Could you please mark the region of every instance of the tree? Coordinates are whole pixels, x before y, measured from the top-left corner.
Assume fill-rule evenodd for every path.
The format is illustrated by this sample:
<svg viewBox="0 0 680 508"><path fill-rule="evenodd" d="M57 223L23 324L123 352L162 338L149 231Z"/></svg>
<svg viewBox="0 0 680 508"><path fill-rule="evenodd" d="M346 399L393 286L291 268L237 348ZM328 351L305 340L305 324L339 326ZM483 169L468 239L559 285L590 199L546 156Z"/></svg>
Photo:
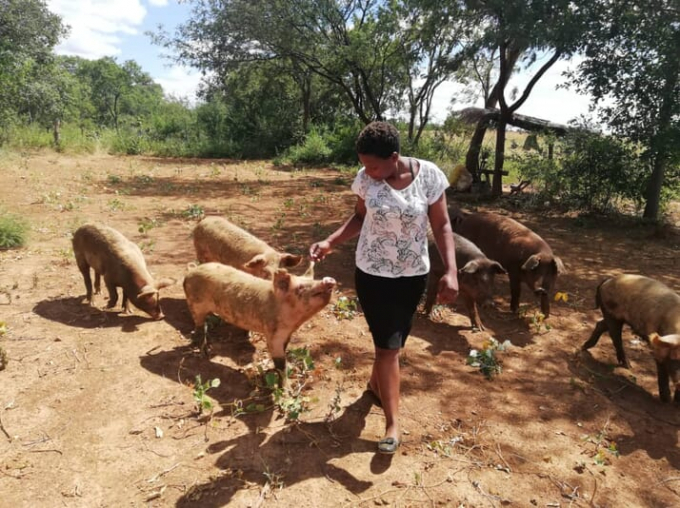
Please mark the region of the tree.
<svg viewBox="0 0 680 508"><path fill-rule="evenodd" d="M502 171L504 160L505 130L514 113L525 103L536 83L557 60L568 57L580 46L583 29L582 7L589 0L555 0L551 2L537 2L525 0L468 0L469 7L477 12L483 17L485 34L489 49L498 51L498 80L487 101L487 105L497 101L500 108L500 114L496 126L496 149L492 193L496 195L502 194ZM508 103L505 90L517 62L529 66L536 62L538 56L543 54L548 57L531 79L516 101ZM475 155L472 143L468 163L480 152L478 146ZM475 171L477 167L468 169ZM480 140L478 136L472 139Z"/></svg>
<svg viewBox="0 0 680 508"><path fill-rule="evenodd" d="M615 133L640 145L642 156L649 164L650 174L647 186L644 218L656 219L659 215L661 194L668 172L680 162L680 10L675 0L626 0L618 2L598 2L589 13L590 23L588 27L584 60L572 76L578 89L589 92L593 97L594 106L599 106L600 116Z"/></svg>
<svg viewBox="0 0 680 508"><path fill-rule="evenodd" d="M87 93L83 88L69 68L70 57L58 57L51 61L39 64L33 59L25 60L18 80L25 84L15 93L15 107L17 114L25 117L29 123L34 122L53 129L54 143L57 149L60 145L60 129L63 121L77 119L89 100Z"/></svg>
<svg viewBox="0 0 680 508"><path fill-rule="evenodd" d="M428 120L434 90L460 66L461 40L467 33L460 28L455 1L443 6L434 1L394 0L197 0L190 20L180 26L174 37L163 33L155 34L156 42L174 50L177 60L215 74L223 81L228 74L243 65L274 60L281 61L299 87L301 100L305 106L310 95L310 73L323 79L344 96L362 122L385 118L388 111L399 112L405 103L411 119L409 133L410 137L417 137ZM416 132L415 124L420 123L421 130ZM306 105L302 110L308 118Z"/></svg>
<svg viewBox="0 0 680 508"><path fill-rule="evenodd" d="M113 127L118 131L120 127L121 114L129 117L146 116L159 104L163 97L162 88L152 80L150 76L141 70L140 66L135 61L126 61L121 67L113 57L105 57L94 61L81 60L77 66L76 73L80 79L89 85L90 92L90 101L94 107L95 113L95 121L100 125Z"/></svg>
<svg viewBox="0 0 680 508"><path fill-rule="evenodd" d="M18 93L28 83L20 79L28 75L26 66L33 66L27 61L32 61L40 65L48 63L52 60L52 49L67 32L67 28L63 25L60 17L50 12L42 0L0 0L0 120L6 126L16 112L16 98Z"/></svg>

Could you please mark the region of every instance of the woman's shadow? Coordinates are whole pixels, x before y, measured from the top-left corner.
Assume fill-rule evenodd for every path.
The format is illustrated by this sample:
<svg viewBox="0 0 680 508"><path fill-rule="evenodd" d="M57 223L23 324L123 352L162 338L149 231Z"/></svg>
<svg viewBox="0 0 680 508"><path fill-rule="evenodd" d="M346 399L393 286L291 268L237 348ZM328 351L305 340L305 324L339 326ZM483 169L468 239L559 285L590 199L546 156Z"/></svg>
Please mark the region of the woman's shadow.
<svg viewBox="0 0 680 508"><path fill-rule="evenodd" d="M210 508L227 505L237 492L247 486L254 484L274 488L282 484L289 486L306 480L325 476L341 484L349 491L356 494L363 492L372 486L374 482L359 480L349 471L333 463L337 459L356 453L376 452L376 443L360 437L365 426L366 418L373 404L373 397L369 392L365 392L348 406L338 418L331 422L302 422L285 427L271 435L260 431L270 423L271 414L248 415L242 418L251 431L231 439L213 444L209 449L209 453L220 454L215 464L226 473L207 483L195 486L176 503L180 507L198 506ZM202 496L209 491L209 496Z"/></svg>

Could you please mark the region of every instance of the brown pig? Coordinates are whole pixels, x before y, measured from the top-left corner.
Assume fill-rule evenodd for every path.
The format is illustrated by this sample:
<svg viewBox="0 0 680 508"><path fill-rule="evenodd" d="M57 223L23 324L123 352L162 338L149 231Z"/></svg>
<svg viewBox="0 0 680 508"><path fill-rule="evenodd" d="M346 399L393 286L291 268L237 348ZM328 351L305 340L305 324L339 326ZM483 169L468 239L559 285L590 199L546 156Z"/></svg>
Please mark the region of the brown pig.
<svg viewBox="0 0 680 508"><path fill-rule="evenodd" d="M261 278L271 280L275 271L279 268L284 268L296 266L301 262L303 256L278 252L263 241L224 218L213 216L209 216L201 220L193 230L193 239L197 257L199 263L217 262L234 267Z"/></svg>
<svg viewBox="0 0 680 508"><path fill-rule="evenodd" d="M460 289L460 297L466 306L472 326L480 330L484 330L478 311L477 304L486 305L490 302L493 292L495 275L508 272L496 261L490 260L478 247L464 237L454 233L456 263L458 267L458 278ZM434 243L430 242L428 246L431 264L430 274L427 286L425 308L425 313L429 315L435 302L437 293L437 282L444 273L444 266L438 251Z"/></svg>
<svg viewBox="0 0 680 508"><path fill-rule="evenodd" d="M187 273L184 280L184 289L189 309L195 325L195 339L203 351L207 352L207 341L205 329L206 316L215 314L227 322L240 328L264 334L269 352L277 369L285 373L285 351L292 335L299 327L329 303L336 281L329 277L318 280L292 275L284 269L277 269L271 281L265 280L223 264L210 262L198 266Z"/></svg>
<svg viewBox="0 0 680 508"><path fill-rule="evenodd" d="M624 274L604 280L596 289L596 303L603 315L603 319L598 321L591 336L582 346L582 350L586 350L596 345L603 332L608 331L614 345L619 365L630 367L623 348L621 332L624 324L628 324L635 333L651 343L656 363L660 398L665 402L670 402L669 374L675 385L674 402L680 405L680 296L663 283L650 278L638 275Z"/></svg>
<svg viewBox="0 0 680 508"><path fill-rule="evenodd" d="M473 242L491 259L499 262L507 271L510 280L511 298L511 312L518 312L522 281L541 299L541 311L547 319L550 314L550 299L558 275L566 271L560 258L554 255L552 250L546 241L527 227L509 217L487 212L464 214L460 213L451 219L454 231Z"/></svg>
<svg viewBox="0 0 680 508"><path fill-rule="evenodd" d="M100 293L100 277L103 277L109 293L107 308L114 308L118 300L117 286L123 288L123 309L126 314L130 312L129 301L155 319L164 318L159 301L159 290L177 282L169 277L155 282L148 270L142 253L138 246L115 229L99 224L89 223L80 227L75 231L72 242L77 265L83 276L86 289L87 302L92 303L92 282L90 274L90 268L94 269L95 279L94 287L96 295Z"/></svg>

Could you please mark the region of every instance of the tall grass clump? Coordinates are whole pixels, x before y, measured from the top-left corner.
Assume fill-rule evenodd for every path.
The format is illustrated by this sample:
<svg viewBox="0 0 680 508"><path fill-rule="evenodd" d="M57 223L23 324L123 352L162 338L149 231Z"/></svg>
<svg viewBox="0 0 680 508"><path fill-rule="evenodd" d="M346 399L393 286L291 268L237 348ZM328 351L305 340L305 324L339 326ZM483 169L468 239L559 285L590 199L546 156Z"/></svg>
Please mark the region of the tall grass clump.
<svg viewBox="0 0 680 508"><path fill-rule="evenodd" d="M5 212L0 212L0 250L5 250L25 246L28 227L25 221L18 216Z"/></svg>

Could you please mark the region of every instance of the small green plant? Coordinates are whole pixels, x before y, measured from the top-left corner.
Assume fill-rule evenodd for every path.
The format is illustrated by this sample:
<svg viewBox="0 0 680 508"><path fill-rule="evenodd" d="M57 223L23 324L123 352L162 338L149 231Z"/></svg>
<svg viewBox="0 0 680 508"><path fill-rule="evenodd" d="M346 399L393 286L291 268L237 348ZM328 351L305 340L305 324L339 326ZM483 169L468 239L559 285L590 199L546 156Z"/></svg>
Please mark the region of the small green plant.
<svg viewBox="0 0 680 508"><path fill-rule="evenodd" d="M530 305L521 305L519 311L519 316L524 319L528 321L534 332L534 333L539 334L543 330L546 332L551 330L552 326L545 321L545 315L540 311L534 308L533 312L530 312Z"/></svg>
<svg viewBox="0 0 680 508"><path fill-rule="evenodd" d="M488 379L492 379L496 375L500 374L502 370L501 365L502 362L497 358L496 353L500 351L505 351L508 347L512 345L509 339L500 344L495 338L491 337L483 345L481 350L473 349L470 352L466 360L467 365L479 368L480 372Z"/></svg>
<svg viewBox="0 0 680 508"><path fill-rule="evenodd" d="M594 464L604 466L611 465L611 456L618 458L619 456L619 452L616 443L609 437L608 432L609 421L608 419L601 429L595 434L582 436L582 441L594 446L594 449L590 452Z"/></svg>
<svg viewBox="0 0 680 508"><path fill-rule="evenodd" d="M342 393L344 390L342 384L338 383L335 390L335 394L329 405L329 409L324 419L325 423L329 423L335 420L336 416L340 414L342 407L341 403L342 401Z"/></svg>
<svg viewBox="0 0 680 508"><path fill-rule="evenodd" d="M139 223L138 228L139 233L143 234L147 234L149 230L159 225L159 221L156 219L151 219L146 217L141 219Z"/></svg>
<svg viewBox="0 0 680 508"><path fill-rule="evenodd" d="M213 178L217 177L221 175L221 171L220 167L216 166L213 164L211 164L211 166L209 176Z"/></svg>
<svg viewBox="0 0 680 508"><path fill-rule="evenodd" d="M282 213L281 215L271 227L272 231L275 232L280 230L284 226L286 215L286 213Z"/></svg>
<svg viewBox="0 0 680 508"><path fill-rule="evenodd" d="M153 240L149 240L145 241L142 241L139 245L139 246L143 253L147 254L153 252L155 248L155 241Z"/></svg>
<svg viewBox="0 0 680 508"><path fill-rule="evenodd" d="M219 387L220 383L220 378L215 378L204 383L202 382L200 374L197 374L195 380L193 395L196 407L199 416L205 411L212 411L213 407L212 402L207 396L206 394L209 389Z"/></svg>
<svg viewBox="0 0 680 508"><path fill-rule="evenodd" d="M287 366L285 375L288 381L285 387L280 387L278 372L268 372L265 376L265 381L268 388L272 389L274 405L287 421L297 421L302 413L310 411L310 404L315 401L301 393L315 368L314 362L308 349L304 347L289 350Z"/></svg>
<svg viewBox="0 0 680 508"><path fill-rule="evenodd" d="M8 358L6 352L2 346L0 346L0 372L6 368L8 362ZM4 337L7 332L7 326L5 322L0 321L0 338Z"/></svg>
<svg viewBox="0 0 680 508"><path fill-rule="evenodd" d="M22 247L25 244L28 227L25 221L19 217L15 215L4 213L0 213L0 250Z"/></svg>
<svg viewBox="0 0 680 508"><path fill-rule="evenodd" d="M116 198L112 199L114 200L109 201L108 206L111 211L121 211L125 209L125 205L123 202Z"/></svg>
<svg viewBox="0 0 680 508"><path fill-rule="evenodd" d="M134 183L136 187L146 187L154 183L154 179L152 176L148 175L136 175L134 178Z"/></svg>
<svg viewBox="0 0 680 508"><path fill-rule="evenodd" d="M117 185L123 182L123 178L118 175L108 175L107 178L107 183L111 185Z"/></svg>
<svg viewBox="0 0 680 508"><path fill-rule="evenodd" d="M202 206L195 204L190 206L182 212L182 216L187 219L191 219L198 220L204 217L205 212Z"/></svg>
<svg viewBox="0 0 680 508"><path fill-rule="evenodd" d="M352 319L356 316L357 312L357 300L354 298L351 299L345 296L340 296L335 304L331 307L331 311L335 317L339 320L348 319L348 320Z"/></svg>

